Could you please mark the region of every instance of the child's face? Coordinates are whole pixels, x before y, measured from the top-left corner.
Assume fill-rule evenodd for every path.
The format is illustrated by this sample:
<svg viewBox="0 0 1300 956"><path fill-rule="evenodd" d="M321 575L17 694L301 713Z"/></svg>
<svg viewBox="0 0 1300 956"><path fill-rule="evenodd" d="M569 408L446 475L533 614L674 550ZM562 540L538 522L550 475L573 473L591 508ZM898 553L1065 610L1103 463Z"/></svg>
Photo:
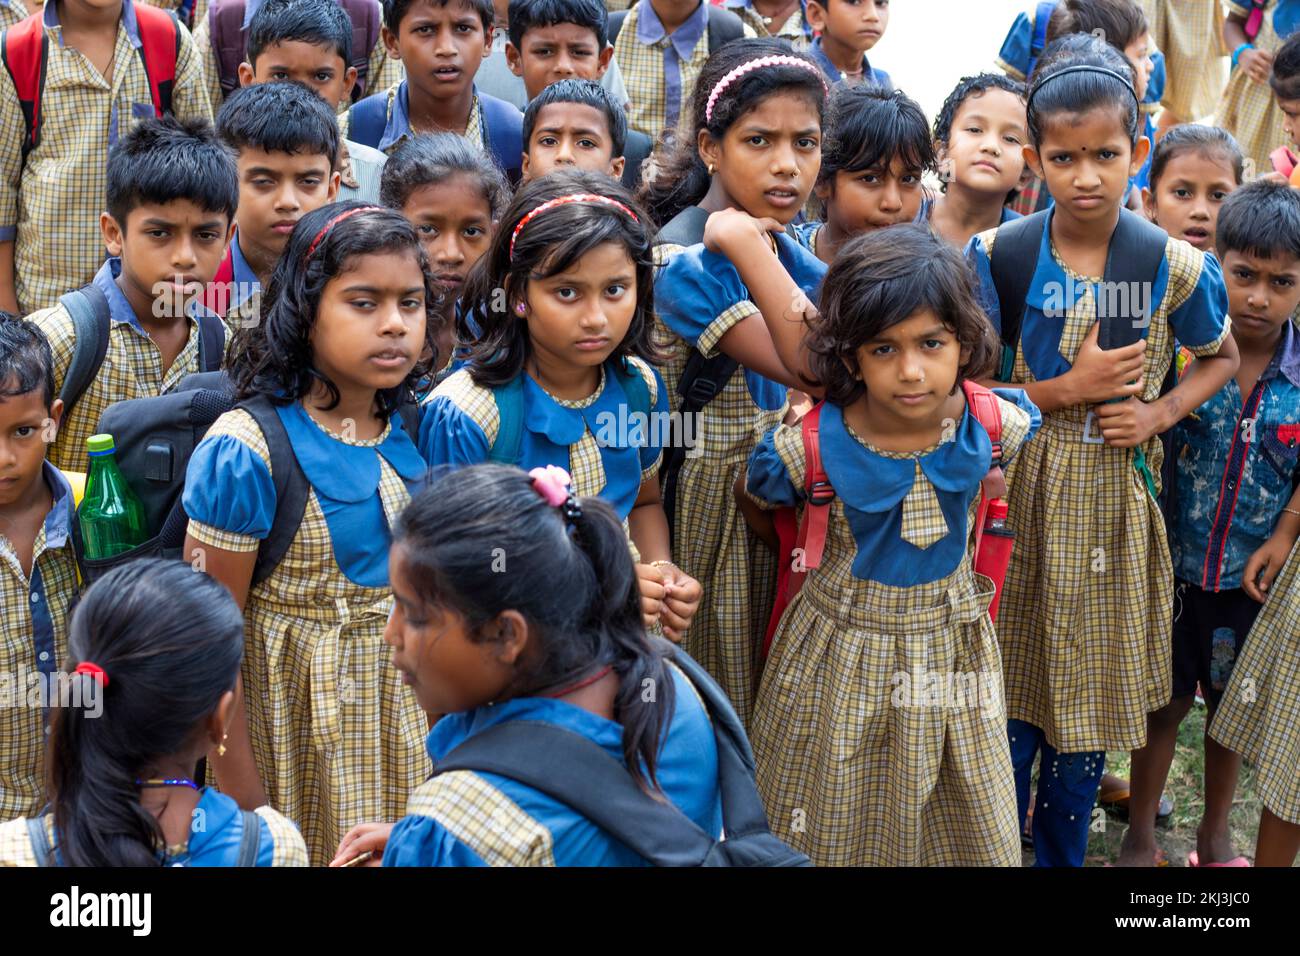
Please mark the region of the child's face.
<svg viewBox="0 0 1300 956"><path fill-rule="evenodd" d="M765 98L730 126L718 144L706 130L700 130L698 145L700 155L705 164L714 166L723 188L735 205L754 217L770 217L783 224L790 223L804 206L816 180L821 161L821 124L816 109L807 96L795 93L776 93Z"/></svg>
<svg viewBox="0 0 1300 956"><path fill-rule="evenodd" d="M526 318L531 346L540 364L556 367L598 367L623 343L636 311L638 294L635 264L623 244L611 242L594 247L561 272L548 278L529 281L526 294L527 303Z"/></svg>
<svg viewBox="0 0 1300 956"><path fill-rule="evenodd" d="M101 215L101 231L109 254L122 259L121 281L128 300L138 308L148 302L153 318L176 317L185 314L181 304L195 297L215 277L233 232L233 225L225 213L207 210L187 198L170 202L142 204L128 213L124 229L106 212Z"/></svg>
<svg viewBox="0 0 1300 956"><path fill-rule="evenodd" d="M459 297L469 270L486 253L494 231L490 208L481 188L471 176L457 175L441 182L423 185L412 191L402 209L402 214L413 224L429 258L431 272L448 297L453 300Z"/></svg>
<svg viewBox="0 0 1300 956"><path fill-rule="evenodd" d="M1020 97L1005 90L994 88L969 96L956 112L946 146L941 149L941 159L947 162L951 181L965 190L1002 197L1017 185L1024 168L1023 146L1027 141L1025 104Z"/></svg>
<svg viewBox="0 0 1300 956"><path fill-rule="evenodd" d="M1277 105L1284 116L1283 125L1283 131L1287 137L1289 145L1296 147L1300 138L1300 99L1288 99L1276 98Z"/></svg>
<svg viewBox="0 0 1300 956"><path fill-rule="evenodd" d="M356 69L346 63L333 47L300 41L286 41L266 47L253 63L240 63L239 72L241 86L274 81L295 80L305 84L314 90L333 108L349 98L356 81Z"/></svg>
<svg viewBox="0 0 1300 956"><path fill-rule="evenodd" d="M331 157L301 153L292 154L247 147L240 150L237 162L239 174L240 195L236 221L238 225L240 247L247 254L251 248L265 258L276 259L282 252L295 225L302 216L333 201L337 193L339 174L333 170Z"/></svg>
<svg viewBox="0 0 1300 956"><path fill-rule="evenodd" d="M1025 145L1025 159L1046 182L1058 210L1080 224L1107 220L1127 195L1129 179L1137 173L1145 160L1149 146L1145 137L1140 138L1136 150L1131 144L1118 108L1098 108L1083 114L1068 114L1050 118L1038 147Z"/></svg>
<svg viewBox="0 0 1300 956"><path fill-rule="evenodd" d="M597 81L603 76L613 55L613 47L600 48L594 31L574 23L558 23L548 26L531 28L522 36L520 48L516 49L513 44L507 44L506 55L508 65L515 75L523 78L528 100L533 99L546 87L562 79L583 79Z"/></svg>
<svg viewBox="0 0 1300 956"><path fill-rule="evenodd" d="M322 293L310 338L314 366L343 392L362 393L397 387L406 379L425 347L426 308L424 278L414 250L355 255L348 263L348 268L328 281Z"/></svg>
<svg viewBox="0 0 1300 956"><path fill-rule="evenodd" d="M1230 249L1223 255L1222 268L1227 287L1233 335L1239 340L1269 342L1274 340L1283 323L1287 322L1300 304L1300 259L1286 255L1263 257Z"/></svg>
<svg viewBox="0 0 1300 956"><path fill-rule="evenodd" d="M859 373L866 389L868 403L884 415L901 422L928 423L940 412L955 386L963 358L956 334L930 309L923 307L905 320L886 329L875 339L857 349L856 358Z"/></svg>
<svg viewBox="0 0 1300 956"><path fill-rule="evenodd" d="M921 168L907 165L901 157L893 156L888 167L879 166L864 170L841 170L836 173L833 183L818 185L818 194L826 206L826 220L840 236L849 237L892 225L914 221L919 211L924 195Z"/></svg>
<svg viewBox="0 0 1300 956"><path fill-rule="evenodd" d="M845 46L864 53L873 48L886 30L889 19L889 0L817 0L810 4L809 20L814 29L829 36Z"/></svg>
<svg viewBox="0 0 1300 956"><path fill-rule="evenodd" d="M580 103L551 103L539 111L523 157L522 170L527 179L538 178L558 168L575 168L601 173L617 179L623 174L624 158L613 156L613 147L606 115L595 107Z"/></svg>
<svg viewBox="0 0 1300 956"><path fill-rule="evenodd" d="M451 99L462 95L469 89L482 59L490 53L491 35L473 7L458 0L450 0L441 6L432 0L416 0L401 21L395 38L385 26L382 35L390 56L402 60L408 80L423 94L434 99Z"/></svg>
<svg viewBox="0 0 1300 956"><path fill-rule="evenodd" d="M1153 69L1153 63L1150 56L1150 45L1149 34L1144 32L1140 35L1123 51L1134 72L1134 86L1139 102L1145 97L1150 76Z"/></svg>
<svg viewBox="0 0 1300 956"><path fill-rule="evenodd" d="M62 402L56 399L51 408L45 405L40 388L25 393L0 398L0 508L20 507L32 502L38 484L42 479L42 464L46 457L47 443L53 439L62 410ZM12 388L17 382L0 383L0 395ZM4 527L0 522L0 534L4 534Z"/></svg>
<svg viewBox="0 0 1300 956"><path fill-rule="evenodd" d="M1214 251L1217 219L1222 203L1236 187L1234 170L1227 156L1218 151L1208 153L1192 150L1178 154L1168 162L1154 188L1143 188L1144 207L1149 218L1172 236L1185 240L1201 251Z"/></svg>

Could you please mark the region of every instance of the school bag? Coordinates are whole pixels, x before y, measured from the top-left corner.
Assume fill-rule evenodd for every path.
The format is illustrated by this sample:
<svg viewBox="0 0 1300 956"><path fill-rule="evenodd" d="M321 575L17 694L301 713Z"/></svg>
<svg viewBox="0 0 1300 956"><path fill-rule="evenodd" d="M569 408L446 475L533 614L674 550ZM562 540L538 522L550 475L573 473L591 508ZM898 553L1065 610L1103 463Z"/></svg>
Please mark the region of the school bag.
<svg viewBox="0 0 1300 956"><path fill-rule="evenodd" d="M245 22L247 4L246 0L213 0L208 10L209 36L219 72L219 82L223 97L230 95L239 85L238 68L246 54L248 26ZM377 0L337 0L349 15L352 23L352 57L349 65L357 69L357 81L351 93L352 102L356 102L364 96L368 77L369 59L379 38L382 21L382 10Z"/></svg>
<svg viewBox="0 0 1300 956"><path fill-rule="evenodd" d="M1036 64L1047 44L1046 36L1051 15L1059 4L1059 0L1044 0L1036 5L1033 23L1034 29L1031 41L1030 56L1026 72L1026 78L1032 76Z"/></svg>
<svg viewBox="0 0 1300 956"><path fill-rule="evenodd" d="M261 841L259 818L255 812L241 809L240 814L242 823L240 843L234 865L241 868L256 867ZM38 867L51 867L56 865L43 814L37 817L30 818L26 821L29 839Z"/></svg>
<svg viewBox="0 0 1300 956"><path fill-rule="evenodd" d="M88 583L114 567L141 557L190 558L181 551L189 520L182 503L187 468L195 448L219 416L237 407L245 409L260 426L269 450L270 469L276 494L276 508L271 530L260 544L251 582L256 585L269 577L286 554L302 521L310 489L274 404L263 395L237 401L225 372L189 374L176 389L161 396L133 399L113 404L102 414L97 431L114 435L118 465L131 488L143 503L151 538L142 545L110 558L93 560L83 557L79 535L75 542L83 577ZM414 442L418 425L418 407L407 402L398 409L404 429Z"/></svg>
<svg viewBox="0 0 1300 956"><path fill-rule="evenodd" d="M437 763L432 776L458 770L492 773L523 783L567 805L656 867L758 867L811 866L809 859L772 835L754 779L754 759L745 731L724 692L700 665L679 648L673 648L671 659L690 681L705 704L715 735L725 839L716 840L667 800L654 799L639 788L626 768L596 743L572 731L545 722L521 720L503 722L470 737Z"/></svg>
<svg viewBox="0 0 1300 956"><path fill-rule="evenodd" d="M496 163L506 175L511 185L517 185L522 176L522 113L510 103L485 93L475 91L482 111L485 143ZM378 149L388 120L388 91L380 91L357 102L350 108L348 139Z"/></svg>
<svg viewBox="0 0 1300 956"><path fill-rule="evenodd" d="M0 55L16 90L25 123L25 133L21 149L21 160L24 164L29 153L39 145L42 119L41 100L45 82L49 42L41 11L6 29L0 37ZM155 113L159 117L172 112L172 100L181 36L174 13L144 3L133 3L141 41L138 51L148 80Z"/></svg>
<svg viewBox="0 0 1300 956"><path fill-rule="evenodd" d="M837 496L823 464L820 447L820 416L825 402L819 402L802 418L801 427L805 458L805 499L802 520L798 520L796 507L777 508L773 515L779 543L779 561L776 599L767 625L762 653L765 659L783 613L805 582L807 571L820 566L826 541L831 505ZM994 392L967 379L962 384L970 412L988 433L992 447L992 463L981 483L981 496L975 523L974 570L992 580L996 589L988 613L995 618L1015 535L1006 525L1006 486L1002 461L1002 420L1000 407Z"/></svg>
<svg viewBox="0 0 1300 956"><path fill-rule="evenodd" d="M721 7L710 4L707 11L708 51L710 56L727 43L743 37L743 23L736 15ZM629 10L619 10L608 14L607 25L608 43L613 46L616 42Z"/></svg>
<svg viewBox="0 0 1300 956"><path fill-rule="evenodd" d="M1027 296L1049 214L1046 210L1000 226L989 263L1001 314L1002 357L998 380L1010 382L1019 340ZM1123 207L1110 241L1103 281L1130 288L1143 283L1151 290L1163 261L1168 235L1164 230ZM1144 315L1109 315L1101 319L1097 342L1102 349L1120 348L1144 338L1155 305L1147 296ZM1164 449L1161 489L1158 495L1143 452L1136 447L1134 465L1166 516L1170 515L1173 474L1171 430L1159 435ZM1172 361L1161 387L1162 396L1177 384L1176 361ZM1125 295L1126 304L1133 305L1134 295Z"/></svg>

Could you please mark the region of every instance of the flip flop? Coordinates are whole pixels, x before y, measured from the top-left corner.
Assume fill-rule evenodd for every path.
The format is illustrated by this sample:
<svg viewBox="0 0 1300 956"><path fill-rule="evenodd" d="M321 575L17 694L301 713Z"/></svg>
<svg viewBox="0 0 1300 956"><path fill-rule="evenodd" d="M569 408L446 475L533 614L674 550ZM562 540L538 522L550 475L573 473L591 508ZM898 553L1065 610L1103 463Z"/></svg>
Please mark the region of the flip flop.
<svg viewBox="0 0 1300 956"><path fill-rule="evenodd" d="M1130 792L1127 788L1099 795L1098 804L1105 810L1121 818L1127 819ZM1169 818L1175 809L1172 801L1167 795L1162 793L1159 804L1156 817L1157 821L1163 821Z"/></svg>
<svg viewBox="0 0 1300 956"><path fill-rule="evenodd" d="M1238 856L1231 860L1226 862L1214 862L1201 864L1196 849L1188 852L1188 866L1195 868L1248 868L1252 866L1251 862L1243 856Z"/></svg>

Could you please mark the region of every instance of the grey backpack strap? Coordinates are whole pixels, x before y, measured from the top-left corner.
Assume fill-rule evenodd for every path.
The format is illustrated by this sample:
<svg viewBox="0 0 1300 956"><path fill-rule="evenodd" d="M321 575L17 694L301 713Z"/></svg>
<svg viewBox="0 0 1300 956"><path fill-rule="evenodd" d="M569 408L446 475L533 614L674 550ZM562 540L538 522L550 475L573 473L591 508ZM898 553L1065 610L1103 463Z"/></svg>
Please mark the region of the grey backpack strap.
<svg viewBox="0 0 1300 956"><path fill-rule="evenodd" d="M225 325L220 318L212 315L203 315L198 318L199 336L199 368L201 373L210 373L219 371L223 363L226 339Z"/></svg>
<svg viewBox="0 0 1300 956"><path fill-rule="evenodd" d="M256 867L259 853L261 836L260 829L260 819L254 811L241 810L242 827L241 840L235 865L241 868Z"/></svg>
<svg viewBox="0 0 1300 956"><path fill-rule="evenodd" d="M707 11L707 23L709 35L708 42L708 51L710 55L731 41L742 38L743 34L743 22L731 11L718 6L710 4Z"/></svg>
<svg viewBox="0 0 1300 956"><path fill-rule="evenodd" d="M26 821L30 842L38 867L48 867L54 865L46 822L46 815L34 817L29 817Z"/></svg>
<svg viewBox="0 0 1300 956"><path fill-rule="evenodd" d="M74 345L73 354L59 394L64 406L63 413L66 417L97 375L106 355L111 321L109 305L103 292L92 283L62 296L59 300L71 317L74 333Z"/></svg>

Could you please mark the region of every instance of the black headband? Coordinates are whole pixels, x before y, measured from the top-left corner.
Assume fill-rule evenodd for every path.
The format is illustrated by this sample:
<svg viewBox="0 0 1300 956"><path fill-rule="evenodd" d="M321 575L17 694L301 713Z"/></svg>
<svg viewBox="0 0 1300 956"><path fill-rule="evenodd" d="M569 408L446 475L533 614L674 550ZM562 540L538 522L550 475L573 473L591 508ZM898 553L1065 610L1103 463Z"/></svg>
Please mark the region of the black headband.
<svg viewBox="0 0 1300 956"><path fill-rule="evenodd" d="M1133 97L1135 104L1140 110L1140 106L1135 88L1130 80L1118 72L1109 68L1085 64L1071 66L1049 75L1035 84L1029 95L1026 107L1027 114L1031 110L1034 98L1045 85L1053 80L1065 75L1088 72L1108 76L1120 82Z"/></svg>

